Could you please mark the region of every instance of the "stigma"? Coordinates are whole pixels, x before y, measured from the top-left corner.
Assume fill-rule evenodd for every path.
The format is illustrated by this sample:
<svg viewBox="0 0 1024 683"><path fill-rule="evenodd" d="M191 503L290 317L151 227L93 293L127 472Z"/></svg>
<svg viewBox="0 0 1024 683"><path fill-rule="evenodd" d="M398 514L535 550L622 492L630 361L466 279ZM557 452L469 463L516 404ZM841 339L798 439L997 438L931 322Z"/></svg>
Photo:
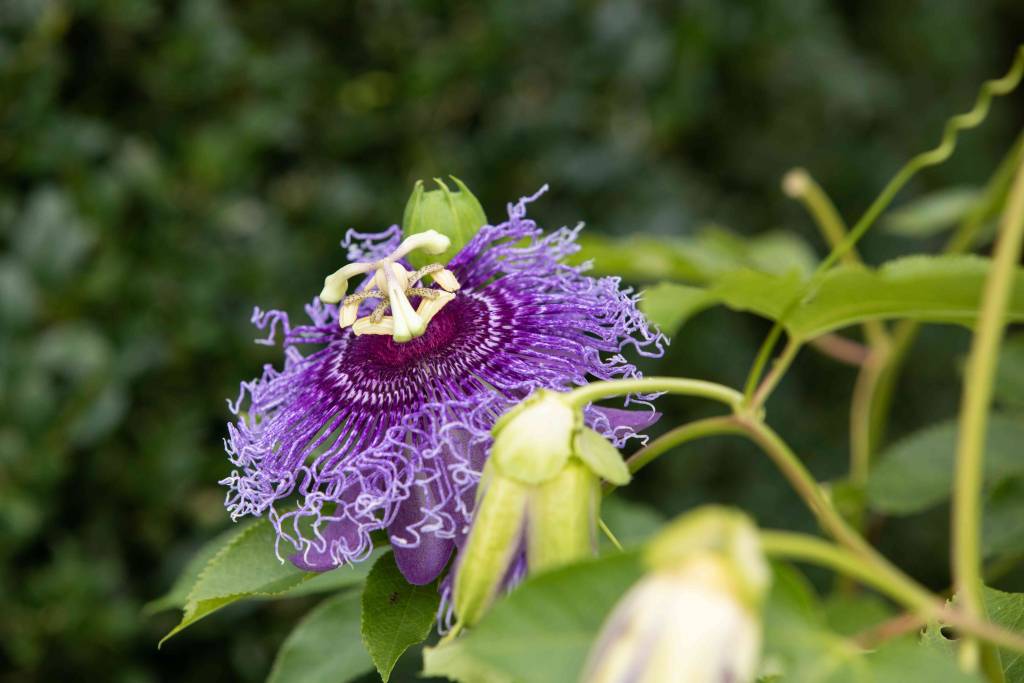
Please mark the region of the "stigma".
<svg viewBox="0 0 1024 683"><path fill-rule="evenodd" d="M445 252L451 243L449 238L433 230L428 230L408 237L389 255L377 261L350 263L327 277L319 297L323 302L331 304L341 303L339 311L339 324L342 329L351 326L355 335L371 334L391 336L395 342L404 343L424 334L431 320L454 296L460 285L452 272L439 263L428 265L413 271L407 270L399 261L412 251L420 250L433 256ZM347 296L348 280L359 274L368 275L360 291ZM359 316L360 305L372 298L380 301L369 315ZM438 287L423 287L423 280L429 277ZM419 298L418 306L413 307L410 298Z"/></svg>

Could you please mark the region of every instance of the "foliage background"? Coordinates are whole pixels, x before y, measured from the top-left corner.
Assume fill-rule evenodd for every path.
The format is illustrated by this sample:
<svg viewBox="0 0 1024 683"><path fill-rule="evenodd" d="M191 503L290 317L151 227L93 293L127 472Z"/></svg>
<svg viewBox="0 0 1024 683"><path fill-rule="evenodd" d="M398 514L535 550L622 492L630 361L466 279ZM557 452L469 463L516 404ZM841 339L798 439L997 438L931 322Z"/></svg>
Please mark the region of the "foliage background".
<svg viewBox="0 0 1024 683"><path fill-rule="evenodd" d="M414 179L454 172L474 189L493 220L501 220L505 203L550 182L552 190L533 212L549 228L586 219L593 232L685 235L712 221L746 234L785 226L821 247L803 211L778 192L779 177L792 166L806 166L852 220L905 159L934 143L946 116L969 107L979 81L1003 73L1024 30L1024 6L1014 0L828 3L818 0L643 2L636 0L517 2L310 1L3 0L0 14L0 680L262 680L280 641L310 601L235 608L204 622L158 651L154 646L176 615L144 616L141 607L164 590L196 546L228 525L216 481L229 471L219 445L227 415L224 399L277 354L253 344L248 318L253 304L298 312L342 258L337 244L345 228L379 229L397 221ZM715 440L662 461L628 491L670 514L709 499L741 504L765 524L811 529L810 517L763 458L739 440ZM806 352L770 404L774 422L822 480L842 476L846 458L846 411L854 372ZM739 383L767 326L751 318L713 310L688 323L660 370ZM896 402L895 435L955 413L966 332L936 327L923 336ZM1018 130L1024 99L999 102L988 124L968 136L952 161L914 182L904 199L947 184L981 184ZM946 585L945 509L875 529L880 546L934 588ZM920 246L895 237L870 236L865 251L873 262ZM694 416L692 403L670 401L664 423Z"/></svg>

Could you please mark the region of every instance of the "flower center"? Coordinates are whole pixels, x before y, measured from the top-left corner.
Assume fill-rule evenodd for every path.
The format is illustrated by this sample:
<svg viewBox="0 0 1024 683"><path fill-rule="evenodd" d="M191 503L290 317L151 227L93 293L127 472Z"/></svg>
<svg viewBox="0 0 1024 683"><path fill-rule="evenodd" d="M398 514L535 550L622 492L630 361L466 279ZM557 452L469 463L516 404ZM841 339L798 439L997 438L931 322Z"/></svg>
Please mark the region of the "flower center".
<svg viewBox="0 0 1024 683"><path fill-rule="evenodd" d="M350 263L327 277L320 298L326 303L340 303L339 324L342 328L352 326L354 335L370 334L391 336L395 342L404 343L424 334L430 321L455 295L460 286L453 273L438 263L432 264L411 272L397 262L410 252L420 249L430 254L441 254L450 247L450 238L432 230L407 237L391 254L377 261ZM368 275L361 291L345 297L349 278L364 273ZM359 317L359 307L368 299L379 299L381 303L368 315ZM440 289L424 287L421 281L429 276ZM414 308L409 298L419 298L418 307Z"/></svg>

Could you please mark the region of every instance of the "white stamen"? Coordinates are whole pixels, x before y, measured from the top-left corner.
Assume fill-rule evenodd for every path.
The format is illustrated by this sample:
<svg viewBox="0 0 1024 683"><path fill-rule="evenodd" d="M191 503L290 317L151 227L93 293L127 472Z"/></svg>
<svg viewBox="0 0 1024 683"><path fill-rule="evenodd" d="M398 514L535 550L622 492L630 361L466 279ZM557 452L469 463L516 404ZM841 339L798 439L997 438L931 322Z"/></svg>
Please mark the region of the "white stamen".
<svg viewBox="0 0 1024 683"><path fill-rule="evenodd" d="M358 300L354 302L341 306L339 313L339 326L343 328L350 326L355 322L358 316L358 311L360 303Z"/></svg>
<svg viewBox="0 0 1024 683"><path fill-rule="evenodd" d="M422 319L425 327L429 323L436 314L450 301L456 296L448 292L443 292L435 298L432 299L422 298L416 311Z"/></svg>
<svg viewBox="0 0 1024 683"><path fill-rule="evenodd" d="M352 263L343 267L327 277L324 282L324 286L319 296L322 301L326 303L338 303L346 295L348 280L356 275L369 272L373 268L373 264L367 263Z"/></svg>
<svg viewBox="0 0 1024 683"><path fill-rule="evenodd" d="M445 290L449 292L457 291L460 287L459 283L452 272L447 269L442 269L431 274L432 279L441 287Z"/></svg>
<svg viewBox="0 0 1024 683"><path fill-rule="evenodd" d="M392 318L388 317L383 318L379 323L372 322L367 316L356 321L352 326L353 332L357 337L365 334L384 335L392 336L394 331L394 326Z"/></svg>
<svg viewBox="0 0 1024 683"><path fill-rule="evenodd" d="M453 273L436 263L412 274L396 261L417 248L433 254L442 253L450 247L449 238L432 230L407 237L394 252L379 261L349 264L327 277L320 298L326 303L337 303L345 300L339 308L339 327L344 328L351 326L355 335L372 334L389 335L398 343L406 342L424 334L428 323L452 298L461 285ZM386 307L379 305L374 315L358 318L358 311L364 301L372 298L387 300ZM363 284L360 292L345 298L349 278L361 273L373 273ZM420 276L429 276L441 289L417 292L416 284ZM412 307L409 296L418 296L421 300L417 309ZM390 307L390 316L380 315Z"/></svg>

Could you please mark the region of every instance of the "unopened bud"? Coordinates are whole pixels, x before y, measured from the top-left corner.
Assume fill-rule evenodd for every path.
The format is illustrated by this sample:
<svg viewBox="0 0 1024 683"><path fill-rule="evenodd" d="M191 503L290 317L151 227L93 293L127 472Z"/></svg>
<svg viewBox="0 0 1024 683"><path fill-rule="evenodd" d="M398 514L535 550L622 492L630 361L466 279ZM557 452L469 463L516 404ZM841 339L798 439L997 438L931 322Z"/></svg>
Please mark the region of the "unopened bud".
<svg viewBox="0 0 1024 683"><path fill-rule="evenodd" d="M495 437L491 458L501 472L526 484L538 484L550 479L560 472L572 453L573 440L582 424L582 414L576 409L559 393L542 389L501 417L492 430Z"/></svg>
<svg viewBox="0 0 1024 683"><path fill-rule="evenodd" d="M599 501L599 480L589 468L580 460L573 458L551 479L535 487L528 504L527 563L531 573L563 565L592 555L596 547L596 524Z"/></svg>
<svg viewBox="0 0 1024 683"><path fill-rule="evenodd" d="M417 181L405 208L403 219L403 234L407 237L432 230L449 238L450 244L438 253L439 258L428 258L417 252L410 253L407 258L412 265L418 268L433 262L447 263L488 221L479 202L461 180L451 177L457 188L454 192L440 179L433 179L439 189L425 190L422 181Z"/></svg>
<svg viewBox="0 0 1024 683"><path fill-rule="evenodd" d="M494 443L480 485L476 513L456 571L453 605L460 624L470 626L482 616L506 581L511 563L519 549L525 546L527 570L531 574L591 556L596 552L596 537L601 477L618 484L629 481L629 474L617 450L600 434L583 426L582 412L559 392L540 390L500 418L493 427Z"/></svg>
<svg viewBox="0 0 1024 683"><path fill-rule="evenodd" d="M454 585L453 598L455 612L461 624L473 625L487 610L497 595L521 542L529 493L528 487L493 470L493 466L488 462L482 481L472 528L466 543L460 552Z"/></svg>

